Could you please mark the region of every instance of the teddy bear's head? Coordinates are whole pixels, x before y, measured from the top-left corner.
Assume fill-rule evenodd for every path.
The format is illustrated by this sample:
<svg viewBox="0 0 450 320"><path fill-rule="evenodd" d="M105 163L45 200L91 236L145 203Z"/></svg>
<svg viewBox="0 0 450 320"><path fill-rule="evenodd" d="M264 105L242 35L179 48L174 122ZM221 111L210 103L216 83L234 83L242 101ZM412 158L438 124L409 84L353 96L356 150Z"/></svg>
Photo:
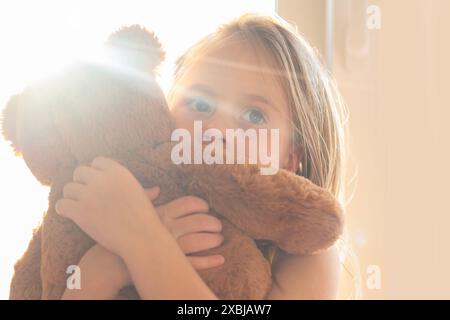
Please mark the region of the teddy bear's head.
<svg viewBox="0 0 450 320"><path fill-rule="evenodd" d="M99 62L85 61L78 61L59 73L25 88L23 92L11 97L3 111L2 128L5 139L10 141L16 153L21 154L31 170L41 183L50 185L59 168L84 163L98 155L109 156L153 146L170 140L172 125L163 92L155 80L155 69L165 56L158 40L155 35L136 25L123 28L112 34L104 45L109 58Z"/></svg>

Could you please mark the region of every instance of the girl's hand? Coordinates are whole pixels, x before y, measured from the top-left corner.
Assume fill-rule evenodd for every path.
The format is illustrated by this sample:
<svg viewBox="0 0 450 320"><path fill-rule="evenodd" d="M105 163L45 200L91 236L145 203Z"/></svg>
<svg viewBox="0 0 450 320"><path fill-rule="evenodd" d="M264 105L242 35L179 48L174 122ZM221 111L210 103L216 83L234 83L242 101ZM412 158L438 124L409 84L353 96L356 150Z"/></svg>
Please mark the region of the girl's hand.
<svg viewBox="0 0 450 320"><path fill-rule="evenodd" d="M217 218L208 214L209 206L203 199L192 196L186 196L174 200L166 204L156 208L159 218L173 236L184 253L185 253L192 266L197 270L209 268L217 266L224 262L224 257L220 255L214 255L197 257L188 255L189 254L209 249L220 245L224 241L223 237L220 233L222 226L221 221ZM151 201L155 200L159 193L159 186L146 190L148 196Z"/></svg>
<svg viewBox="0 0 450 320"><path fill-rule="evenodd" d="M110 251L122 257L143 239L148 239L148 236L153 234L152 230L160 223L156 212L142 187L132 174L124 167L115 161L108 158L96 157L90 166L78 166L73 175L73 181L65 185L63 191L64 198L57 201L55 207L57 213L72 220L91 237Z"/></svg>
<svg viewBox="0 0 450 320"><path fill-rule="evenodd" d="M85 253L78 265L80 269L81 285L81 289L66 289L62 299L112 299L116 298L121 288L130 285L132 282L125 264L121 258L115 254L107 250L97 243Z"/></svg>

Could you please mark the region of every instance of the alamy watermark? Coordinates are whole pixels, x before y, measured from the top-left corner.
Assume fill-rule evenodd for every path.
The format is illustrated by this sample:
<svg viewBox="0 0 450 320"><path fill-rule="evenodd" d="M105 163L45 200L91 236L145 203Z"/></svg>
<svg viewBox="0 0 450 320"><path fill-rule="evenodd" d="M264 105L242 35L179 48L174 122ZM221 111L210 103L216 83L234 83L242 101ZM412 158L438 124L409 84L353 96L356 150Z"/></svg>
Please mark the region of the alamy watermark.
<svg viewBox="0 0 450 320"><path fill-rule="evenodd" d="M66 273L71 275L66 279L66 288L70 290L74 290L75 289L80 290L81 288L81 270L79 266L75 265L69 265L66 271Z"/></svg>
<svg viewBox="0 0 450 320"><path fill-rule="evenodd" d="M194 121L193 138L189 130L180 128L173 131L171 137L171 142L179 142L172 148L171 159L174 164L261 164L260 171L262 175L272 175L277 173L279 169L279 129L258 129L251 128L244 131L243 129L225 129L225 137L219 129L210 128L203 132L202 121Z"/></svg>
<svg viewBox="0 0 450 320"><path fill-rule="evenodd" d="M372 30L380 30L381 26L381 10L379 6L375 5L369 5L366 10L367 15L366 24L367 29Z"/></svg>
<svg viewBox="0 0 450 320"><path fill-rule="evenodd" d="M367 275L366 284L367 288L370 290L380 290L381 288L381 268L377 265L369 265L366 270Z"/></svg>

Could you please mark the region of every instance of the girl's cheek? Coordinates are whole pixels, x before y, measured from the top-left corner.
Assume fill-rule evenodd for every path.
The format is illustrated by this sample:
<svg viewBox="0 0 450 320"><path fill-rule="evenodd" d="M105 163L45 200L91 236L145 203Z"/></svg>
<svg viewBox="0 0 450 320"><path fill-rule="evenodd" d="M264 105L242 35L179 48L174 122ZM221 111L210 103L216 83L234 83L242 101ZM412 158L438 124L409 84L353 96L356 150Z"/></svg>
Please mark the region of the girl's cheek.
<svg viewBox="0 0 450 320"><path fill-rule="evenodd" d="M183 108L180 104L176 104L172 107L171 112L172 116L175 122L175 124L177 128L182 127L184 127L184 123L188 122L187 121L188 115L186 112L186 108Z"/></svg>

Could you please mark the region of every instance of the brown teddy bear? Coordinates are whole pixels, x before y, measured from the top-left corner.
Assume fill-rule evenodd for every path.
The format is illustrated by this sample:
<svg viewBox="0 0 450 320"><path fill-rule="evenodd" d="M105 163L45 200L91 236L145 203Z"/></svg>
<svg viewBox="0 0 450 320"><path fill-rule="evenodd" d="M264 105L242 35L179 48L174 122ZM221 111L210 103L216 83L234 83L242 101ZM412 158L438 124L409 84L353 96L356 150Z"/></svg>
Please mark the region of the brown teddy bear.
<svg viewBox="0 0 450 320"><path fill-rule="evenodd" d="M26 252L16 265L10 292L10 299L59 299L65 290L68 266L77 264L83 255L95 242L70 220L56 214L54 204L61 197L64 184L71 180L74 169L79 165L90 164L95 157L102 156L112 158L127 167L145 188L157 185L161 187L160 197L154 202L157 206L184 195L194 195L205 199L210 205L211 213L219 217L223 224L224 241L221 246L196 255L222 254L226 262L218 267L199 271L200 276L220 299L263 299L271 286L271 267L258 247L256 241L264 240L291 254L310 254L332 245L341 233L343 226L342 210L335 198L328 192L302 177L281 169L274 175L261 175L258 165L175 165L171 160L171 133L174 128L163 92L155 80L154 69L164 57L158 38L139 26L124 27L112 34L105 45L116 63L100 63L78 62L59 74L28 87L21 93L11 97L3 113L3 135L23 158L34 175L42 184L50 186L49 206L40 227L36 230ZM120 291L123 298L139 298L132 287Z"/></svg>

